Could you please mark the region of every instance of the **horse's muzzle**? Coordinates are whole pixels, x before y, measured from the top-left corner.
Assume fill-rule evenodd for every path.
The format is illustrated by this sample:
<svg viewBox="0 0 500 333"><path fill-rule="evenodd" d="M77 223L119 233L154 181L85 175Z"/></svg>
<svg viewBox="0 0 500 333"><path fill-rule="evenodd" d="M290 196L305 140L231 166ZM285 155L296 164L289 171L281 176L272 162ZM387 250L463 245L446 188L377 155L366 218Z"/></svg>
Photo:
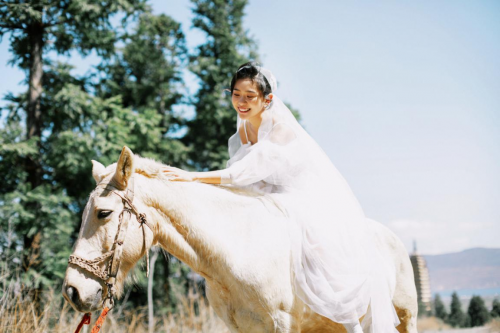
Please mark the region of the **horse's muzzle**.
<svg viewBox="0 0 500 333"><path fill-rule="evenodd" d="M100 309L102 304L102 288L100 288L92 295L83 299L82 298L77 288L68 284L65 282L62 289L63 295L64 297L76 311L82 312L84 313L96 311Z"/></svg>

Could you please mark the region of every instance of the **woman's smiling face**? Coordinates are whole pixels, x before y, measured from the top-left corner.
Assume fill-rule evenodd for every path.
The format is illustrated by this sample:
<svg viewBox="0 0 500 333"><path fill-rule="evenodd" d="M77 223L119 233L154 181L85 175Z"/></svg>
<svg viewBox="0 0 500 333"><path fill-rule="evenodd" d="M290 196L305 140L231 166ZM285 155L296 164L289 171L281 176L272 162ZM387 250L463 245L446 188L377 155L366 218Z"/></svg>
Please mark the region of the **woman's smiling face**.
<svg viewBox="0 0 500 333"><path fill-rule="evenodd" d="M265 109L268 103L259 89L256 83L250 79L242 79L237 81L235 85L232 94L232 102L233 106L237 112L241 119L247 120L254 117L259 116Z"/></svg>

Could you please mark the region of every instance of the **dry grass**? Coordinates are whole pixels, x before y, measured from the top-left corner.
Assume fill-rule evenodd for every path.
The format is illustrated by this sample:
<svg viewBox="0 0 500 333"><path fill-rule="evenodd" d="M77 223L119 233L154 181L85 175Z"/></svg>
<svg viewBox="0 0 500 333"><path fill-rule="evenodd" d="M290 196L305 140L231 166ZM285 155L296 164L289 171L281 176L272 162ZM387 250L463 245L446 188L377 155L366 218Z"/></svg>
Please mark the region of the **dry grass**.
<svg viewBox="0 0 500 333"><path fill-rule="evenodd" d="M29 296L22 292L17 283L10 283L8 287L3 283L3 290L0 290L0 332L9 333L23 333L27 332L40 333L48 332L61 333L74 332L82 317L82 313L77 313L65 302L60 294L52 292L44 293L41 303L44 304L43 309L37 311ZM229 332L225 325L216 315L211 307L196 293L191 293L180 302L175 314L170 313L161 317L155 317L154 332L185 333L210 332L224 333ZM121 310L118 302L117 306L107 317L101 332L126 333L143 333L148 332L148 326L147 307L142 308L131 311ZM89 326L85 326L81 333L91 332ZM95 312L92 319L91 326L99 315Z"/></svg>
<svg viewBox="0 0 500 333"><path fill-rule="evenodd" d="M490 326L491 333L500 333L500 318L494 318L488 325L489 328Z"/></svg>
<svg viewBox="0 0 500 333"><path fill-rule="evenodd" d="M423 317L419 318L417 324L419 332L432 331L441 331L446 332L450 330L454 332L458 330L453 328L449 325L445 324L441 319L434 317ZM490 333L500 333L500 319L498 318L490 321L485 327L487 327L490 329ZM469 329L463 329L466 330L471 330Z"/></svg>
<svg viewBox="0 0 500 333"><path fill-rule="evenodd" d="M440 319L435 317L420 317L422 318L418 318L417 325L419 333L420 332L428 330L432 330L434 331L451 329L452 327L449 325L445 323Z"/></svg>

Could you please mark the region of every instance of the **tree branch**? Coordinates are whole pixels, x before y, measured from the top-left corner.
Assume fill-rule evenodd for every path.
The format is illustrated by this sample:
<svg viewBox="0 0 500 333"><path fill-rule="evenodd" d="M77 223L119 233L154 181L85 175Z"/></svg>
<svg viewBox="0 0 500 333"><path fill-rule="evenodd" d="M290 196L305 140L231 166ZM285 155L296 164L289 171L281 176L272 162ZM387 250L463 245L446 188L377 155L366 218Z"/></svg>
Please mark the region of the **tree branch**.
<svg viewBox="0 0 500 333"><path fill-rule="evenodd" d="M66 18L66 19L60 21L56 21L44 24L45 27L54 27L52 26L62 25L68 23L71 19Z"/></svg>
<svg viewBox="0 0 500 333"><path fill-rule="evenodd" d="M10 24L12 25L4 24L0 24L0 28L2 28L10 30L19 29L24 30L25 28L21 25L16 25Z"/></svg>

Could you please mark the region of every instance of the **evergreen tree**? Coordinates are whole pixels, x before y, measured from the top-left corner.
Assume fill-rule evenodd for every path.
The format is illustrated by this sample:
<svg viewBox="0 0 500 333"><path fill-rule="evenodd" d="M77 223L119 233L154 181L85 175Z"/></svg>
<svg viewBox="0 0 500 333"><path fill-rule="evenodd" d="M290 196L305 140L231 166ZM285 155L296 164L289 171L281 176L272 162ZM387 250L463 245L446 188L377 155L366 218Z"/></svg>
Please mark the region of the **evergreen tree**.
<svg viewBox="0 0 500 333"><path fill-rule="evenodd" d="M12 150L20 153L15 158L19 164L15 168L18 176L13 176L12 182L16 186L8 191L2 191L2 214L12 222L17 231L16 247L25 250L21 265L26 272L32 269L34 275L41 270L40 263L46 264L52 258L50 251L41 250L47 237L41 231L51 234L53 228L67 230L69 207L62 188L53 186L49 175L53 170L44 163L43 156L49 149L45 144L46 131L50 131L53 123L44 101L44 88L48 80L44 77L45 71L50 62L44 57L51 51L60 54L65 54L72 50L77 50L84 55L93 50L102 55L107 55L112 51L116 33L110 22L111 16L120 12L130 14L135 10L142 8L143 0L111 0L105 1L69 0L56 1L44 0L34 0L27 2L9 0L0 2L0 38L8 34L13 57L10 64L17 65L26 72L27 94L17 97L7 96L11 102L8 128L16 128L18 136L5 143L11 146L21 145L21 148ZM62 224L55 223L55 213L62 218ZM21 126L14 124L25 119L25 125ZM2 159L0 163L6 163L8 159ZM26 146L30 147L27 154Z"/></svg>
<svg viewBox="0 0 500 333"><path fill-rule="evenodd" d="M462 326L463 327L465 328L472 327L471 320L471 319L470 315L466 313L465 315L464 313L464 322Z"/></svg>
<svg viewBox="0 0 500 333"><path fill-rule="evenodd" d="M496 298L493 300L491 312L490 313L491 317L495 318L499 318L500 316L500 301Z"/></svg>
<svg viewBox="0 0 500 333"><path fill-rule="evenodd" d="M79 228L80 216L88 194L95 185L90 173L91 167L90 160L97 157L106 164L116 161L120 147L126 144L132 145L138 141L137 136L132 134L138 128L147 128L150 135L160 136L160 117L143 117L120 105L120 97L104 99L94 97L87 93L77 81L68 79L70 66L60 64L47 67L45 78L51 82L45 85L44 97L41 104L50 125L41 140L44 153L40 158L45 181L33 190L29 185L23 163L19 163L25 156L39 153L34 139L23 141L22 110L16 102L23 97L14 98L8 108L7 120L2 135L0 170L10 170L4 174L9 177L6 182L11 186L2 189L0 196L0 233L9 238L2 246L0 253L8 271L15 275L16 264L22 260L19 250L25 245L23 237L32 237L34 241L29 256L25 256L23 262L23 278L27 285L36 287L42 284L50 285L61 280L65 271L70 250L70 235ZM35 204L39 209L35 214L32 210Z"/></svg>
<svg viewBox="0 0 500 333"><path fill-rule="evenodd" d="M418 301L418 317L426 317L430 315L430 313L428 309L428 306L424 303L420 301Z"/></svg>
<svg viewBox="0 0 500 333"><path fill-rule="evenodd" d="M247 0L192 0L194 16L193 26L204 32L206 36L206 43L198 47L196 51L190 58L190 69L198 77L200 84L199 90L193 102L196 110L196 117L188 123L189 130L184 139L192 147L190 157L194 166L199 169L218 169L225 168L225 163L228 159L227 142L230 136L235 133L236 114L232 107L230 99L224 92L230 85L230 81L236 69L242 64L257 57L255 51L255 45L244 30L242 21Z"/></svg>
<svg viewBox="0 0 500 333"><path fill-rule="evenodd" d="M29 66L31 54L20 55L14 46L24 39L29 39L33 29L14 24L16 20L28 19L32 14L43 34L43 44L36 56L42 58L40 94L36 103L39 117L37 135L27 135L26 118L30 95L6 95L9 105L1 111L6 115L0 130L0 171L5 178L0 195L0 270L16 276L16 270L22 261L25 273L21 274L22 280L29 288L60 283L65 271L72 242L70 238L79 229L81 213L89 193L95 185L91 175L91 159L97 159L105 164L115 163L122 145L127 145L142 155L178 165L185 165L187 149L174 137L184 121L172 111L174 105L182 98L180 73L186 54L183 35L179 24L166 15L153 16L147 8L139 16L135 30L125 29L125 20L117 27L111 25L108 18L120 9L126 12L143 8L142 1L99 2L95 4L79 1L50 3L46 2L39 8L42 14L33 13L36 2L20 6L2 3L0 7L0 15L11 16L14 23L2 24L2 33L10 33L12 55L30 78ZM83 55L93 49L104 57L98 71L87 77L77 78L71 75L72 66L54 61L46 54L51 50L62 54L72 49L79 50ZM156 274L155 292L162 301L170 294L168 265L161 261L156 261L166 274ZM29 181L29 171L24 162L29 159L37 162L39 168L36 188ZM130 298L136 303L145 304L143 289L138 296ZM143 286L146 280L140 272L137 284ZM30 250L24 257L19 249ZM121 48L116 50L115 44L119 41ZM173 275L179 270L174 265ZM14 27L19 30L7 30Z"/></svg>
<svg viewBox="0 0 500 333"><path fill-rule="evenodd" d="M470 318L470 327L482 326L488 322L490 318L490 315L486 307L483 299L479 296L473 296L469 304L468 310L467 312Z"/></svg>
<svg viewBox="0 0 500 333"><path fill-rule="evenodd" d="M180 103L183 96L181 73L187 54L184 36L180 24L167 15L162 14L157 16L148 11L140 15L138 24L134 31L125 35L121 40L126 45L119 49L111 61L105 61L98 67L103 78L96 86L98 96L105 98L119 95L122 99L122 106L131 109L138 114L159 116L160 120L159 126L161 134L152 139L152 135L143 135L144 140L137 143L141 155L180 166L185 165L187 149L180 141L175 138L184 124L184 119L173 110L173 106ZM140 131L146 132L150 129L144 128Z"/></svg>
<svg viewBox="0 0 500 333"><path fill-rule="evenodd" d="M448 323L454 327L463 327L465 323L466 318L461 306L461 303L457 293L455 291L452 295L452 299L450 307L450 312L447 323Z"/></svg>
<svg viewBox="0 0 500 333"><path fill-rule="evenodd" d="M436 294L435 298L434 299L434 316L443 320L444 321L446 321L448 316L446 309L443 303L439 294Z"/></svg>
<svg viewBox="0 0 500 333"><path fill-rule="evenodd" d="M122 41L125 45L117 50L116 54L109 61L105 61L98 66L99 74L102 78L95 88L98 95L104 98L109 98L117 95L122 96L122 106L129 108L141 115L159 117L159 124L155 126L161 132L151 135L149 128L145 127L140 129L146 135L135 135L142 140L136 143L137 151L141 155L181 167L186 165L188 149L177 139L178 133L183 127L185 122L183 118L173 110L173 106L182 102L182 87L181 70L185 64L187 53L184 36L180 24L167 15L153 15L149 10L140 15L137 26L131 32L124 35ZM163 306L159 309L166 309L165 304L176 298L172 295L171 279L175 285L179 283L172 275L178 274L180 262L174 260L158 260L155 265L156 271L161 273L155 275L154 291L155 299L162 300ZM144 291L146 287L147 279L140 273L141 277L137 283L138 288L133 289L130 299L138 305L146 302Z"/></svg>

